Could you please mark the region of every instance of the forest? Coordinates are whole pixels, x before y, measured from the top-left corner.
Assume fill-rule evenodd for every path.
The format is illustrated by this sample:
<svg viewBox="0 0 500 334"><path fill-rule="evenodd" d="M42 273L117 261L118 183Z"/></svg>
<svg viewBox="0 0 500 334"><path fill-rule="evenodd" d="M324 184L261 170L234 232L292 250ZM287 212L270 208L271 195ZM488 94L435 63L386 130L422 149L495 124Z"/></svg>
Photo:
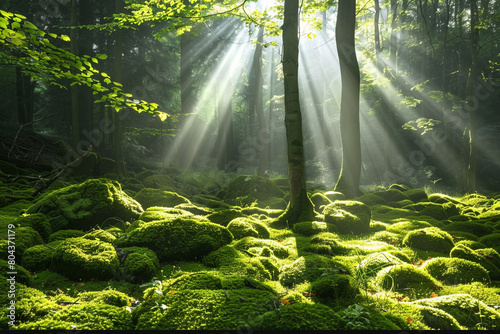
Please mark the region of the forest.
<svg viewBox="0 0 500 334"><path fill-rule="evenodd" d="M494 330L500 326L500 2L491 0L50 0L3 0L0 5L0 237L1 330L215 330L219 331L310 330Z"/></svg>

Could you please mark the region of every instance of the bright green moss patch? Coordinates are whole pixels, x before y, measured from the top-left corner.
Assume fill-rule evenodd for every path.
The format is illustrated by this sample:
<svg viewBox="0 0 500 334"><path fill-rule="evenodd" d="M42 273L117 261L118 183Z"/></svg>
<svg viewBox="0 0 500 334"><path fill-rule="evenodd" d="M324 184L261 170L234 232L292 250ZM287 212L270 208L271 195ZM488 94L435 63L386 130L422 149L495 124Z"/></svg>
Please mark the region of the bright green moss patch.
<svg viewBox="0 0 500 334"><path fill-rule="evenodd" d="M484 283L489 282L488 272L480 265L471 261L459 258L447 258L441 257L431 259L425 262L421 268L433 277L447 285L465 284L475 282L482 282Z"/></svg>
<svg viewBox="0 0 500 334"><path fill-rule="evenodd" d="M454 221L442 228L447 231L456 231L470 233L476 236L481 237L492 233L494 229L488 226L483 223L479 223L471 221Z"/></svg>
<svg viewBox="0 0 500 334"><path fill-rule="evenodd" d="M306 236L310 236L315 235L321 232L338 232L338 229L336 225L324 222L315 221L311 222L299 222L294 224L292 228L293 232L302 235Z"/></svg>
<svg viewBox="0 0 500 334"><path fill-rule="evenodd" d="M290 254L290 250L285 246L273 240L262 239L258 239L251 237L247 237L234 242L234 248L252 253L253 254L260 255L264 247L269 248L275 256L282 259L287 258Z"/></svg>
<svg viewBox="0 0 500 334"><path fill-rule="evenodd" d="M406 199L408 199L408 196L404 194L401 190L396 189L392 188L394 189L390 189L382 191L372 193L384 199L385 201L390 202L397 202Z"/></svg>
<svg viewBox="0 0 500 334"><path fill-rule="evenodd" d="M371 214L370 208L364 203L353 201L335 201L335 202L326 206L324 210L325 222L336 225L339 233L344 234L360 234L368 232L370 226Z"/></svg>
<svg viewBox="0 0 500 334"><path fill-rule="evenodd" d="M359 273L365 276L369 277L376 276L379 271L387 267L396 265L400 265L404 264L404 262L392 254L388 252L380 252L378 253L374 253L369 255L359 263L356 269Z"/></svg>
<svg viewBox="0 0 500 334"><path fill-rule="evenodd" d="M225 210L217 211L213 213L208 215L207 218L212 222L223 226L227 226L233 219L241 217L245 217L247 216L240 211L241 210L235 209L227 209L229 210Z"/></svg>
<svg viewBox="0 0 500 334"><path fill-rule="evenodd" d="M169 290L197 290L201 289L212 290L222 289L222 285L221 278L215 275L217 273L203 272L196 272L183 275L174 279L170 280L167 284Z"/></svg>
<svg viewBox="0 0 500 334"><path fill-rule="evenodd" d="M377 241L381 241L386 243L390 245L401 245L402 241L404 237L403 234L386 231L379 231L375 233L368 239L370 240Z"/></svg>
<svg viewBox="0 0 500 334"><path fill-rule="evenodd" d="M53 255L53 259L51 269L70 278L75 280L80 279L89 279L93 278L100 279L109 279L113 277L113 273L117 271L120 263L115 250L111 244L97 240L90 240L82 238L70 238L62 242L56 249Z"/></svg>
<svg viewBox="0 0 500 334"><path fill-rule="evenodd" d="M48 241L49 238L52 232L52 228L49 222L44 214L38 213L36 214L25 215L18 218L14 221L14 224L19 227L30 227L37 231L44 241Z"/></svg>
<svg viewBox="0 0 500 334"><path fill-rule="evenodd" d="M270 233L266 225L262 224L259 220L249 217L240 217L232 220L227 226L228 230L232 233L235 239L241 239L248 236L257 238L261 238L266 239L270 237Z"/></svg>
<svg viewBox="0 0 500 334"><path fill-rule="evenodd" d="M480 249L483 248L487 248L485 247L487 246L480 242L471 240L462 240L454 243L457 245L460 245L458 244L464 245L474 250Z"/></svg>
<svg viewBox="0 0 500 334"><path fill-rule="evenodd" d="M310 284L310 288L315 297L320 298L328 304L346 305L352 302L359 293L357 283L353 277L349 275L333 274L319 278Z"/></svg>
<svg viewBox="0 0 500 334"><path fill-rule="evenodd" d="M122 191L121 186L118 182L105 179L90 179L83 183L70 186L56 190L43 196L33 205L26 212L30 214L37 213L43 213L48 217L54 231L66 228L70 228L87 230L94 226L102 223L107 219L111 217L118 217L126 221L139 216L143 211L141 205Z"/></svg>
<svg viewBox="0 0 500 334"><path fill-rule="evenodd" d="M231 181L223 201L232 205L249 206L256 201L260 204L261 202L264 203L266 199L273 198L282 198L285 194L274 182L266 178L253 175L240 175Z"/></svg>
<svg viewBox="0 0 500 334"><path fill-rule="evenodd" d="M492 248L500 252L500 233L492 233L494 234L487 235L480 238L479 241L487 246Z"/></svg>
<svg viewBox="0 0 500 334"><path fill-rule="evenodd" d="M422 270L415 268L415 266L408 264L403 264L401 265L396 265L387 267L378 272L376 279L376 284L386 290L410 289L428 291L440 285L438 281Z"/></svg>
<svg viewBox="0 0 500 334"><path fill-rule="evenodd" d="M95 229L85 234L82 238L92 240L98 240L110 243L113 243L116 239L116 237L111 233L105 230L97 229Z"/></svg>
<svg viewBox="0 0 500 334"><path fill-rule="evenodd" d="M85 302L92 302L100 304L104 304L111 305L119 307L127 306L130 304L128 296L122 292L111 289L107 289L102 291L93 291L83 292L78 295L78 301Z"/></svg>
<svg viewBox="0 0 500 334"><path fill-rule="evenodd" d="M185 203L189 204L191 202L184 197L177 194L178 193L167 191L163 191L158 189L144 188L135 195L134 199L140 203L144 209L154 206L167 207L174 207L177 205Z"/></svg>
<svg viewBox="0 0 500 334"><path fill-rule="evenodd" d="M393 224L392 225L387 227L386 231L405 235L409 232L416 229L421 229L431 227L433 226L429 223L425 221L411 220L404 220Z"/></svg>
<svg viewBox="0 0 500 334"><path fill-rule="evenodd" d="M354 198L355 201L361 202L369 206L380 204L386 205L387 203L387 201L381 197L376 195L372 193L368 193L361 196Z"/></svg>
<svg viewBox="0 0 500 334"><path fill-rule="evenodd" d="M312 202L314 205L316 211L318 212L322 212L324 207L332 202L329 198L322 193L314 193L310 198Z"/></svg>
<svg viewBox="0 0 500 334"><path fill-rule="evenodd" d="M54 254L54 249L50 249L57 246L53 244L47 245L37 245L27 249L23 254L22 262L21 262L24 267L35 272L35 271L39 271L44 270L50 267L52 259L52 255Z"/></svg>
<svg viewBox="0 0 500 334"><path fill-rule="evenodd" d="M59 240L64 240L70 238L76 238L85 235L84 231L78 230L68 230L64 229L66 230L60 230L51 234L48 241L51 242Z"/></svg>
<svg viewBox="0 0 500 334"><path fill-rule="evenodd" d="M452 237L448 233L441 230L435 227L426 228L415 230L408 232L402 242L403 246L415 248L422 250L440 252L444 254L449 254L450 250L454 247L454 243Z"/></svg>
<svg viewBox="0 0 500 334"><path fill-rule="evenodd" d="M470 248L464 245L457 245L450 251L450 257L462 258L479 264L485 268L488 272L491 279L496 280L500 279L500 270L489 258Z"/></svg>

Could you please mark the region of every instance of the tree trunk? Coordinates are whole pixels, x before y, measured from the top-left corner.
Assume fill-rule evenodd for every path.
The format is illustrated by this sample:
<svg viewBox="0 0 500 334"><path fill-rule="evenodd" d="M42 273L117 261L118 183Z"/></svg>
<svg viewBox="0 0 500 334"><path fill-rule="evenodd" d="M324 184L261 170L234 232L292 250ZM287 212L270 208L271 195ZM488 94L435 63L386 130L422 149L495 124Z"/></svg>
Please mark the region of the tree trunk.
<svg viewBox="0 0 500 334"><path fill-rule="evenodd" d="M123 116L124 109L120 112L115 112L115 126L114 147L116 172L120 178L126 175L126 171L124 157L124 147L123 149L124 141ZM114 57L113 72L113 78L118 82L122 82L123 58L122 60L123 48L123 31L118 29L115 33L115 44L113 50ZM115 13L122 13L124 8L124 0L115 0Z"/></svg>
<svg viewBox="0 0 500 334"><path fill-rule="evenodd" d="M340 125L342 144L342 165L340 175L334 190L344 193L347 198L358 197L361 193L359 188L361 169L361 148L359 114L360 74L355 51L355 42L354 38L355 32L356 1L350 0L339 0L339 6L336 27L336 38L340 67L342 87L340 117Z"/></svg>
<svg viewBox="0 0 500 334"><path fill-rule="evenodd" d="M299 0L285 0L284 9L283 38L283 61L285 112L285 120L288 160L288 173L290 192L290 199L285 213L278 218L280 221L286 221L290 229L296 222L313 220L315 216L313 205L309 198L306 190L302 125L302 120L299 96L298 71L299 37L298 39L299 9Z"/></svg>
<svg viewBox="0 0 500 334"><path fill-rule="evenodd" d="M80 137L79 120L78 87L74 85L70 87L71 101L71 108L72 130L72 136L73 146L77 148ZM71 29L70 35L71 43L70 49L73 54L78 54L77 31L76 29ZM72 0L71 5L71 11L70 26L77 26L77 4L76 0Z"/></svg>
<svg viewBox="0 0 500 334"><path fill-rule="evenodd" d="M193 93L193 74L191 53L192 37L189 32L184 32L180 37L180 72L181 94L181 111L182 117L186 117L189 114L193 112L194 102ZM189 0L184 0L184 4L189 7L191 4Z"/></svg>

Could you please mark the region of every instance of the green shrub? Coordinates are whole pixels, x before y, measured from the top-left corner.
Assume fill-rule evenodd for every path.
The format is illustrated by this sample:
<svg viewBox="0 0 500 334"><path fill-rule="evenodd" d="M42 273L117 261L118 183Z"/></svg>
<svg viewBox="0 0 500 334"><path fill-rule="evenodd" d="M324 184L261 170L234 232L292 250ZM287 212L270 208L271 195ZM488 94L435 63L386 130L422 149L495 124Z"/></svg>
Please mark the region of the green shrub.
<svg viewBox="0 0 500 334"><path fill-rule="evenodd" d="M259 199L257 203L257 207L264 208L276 210L285 210L287 206L287 202L282 198L278 197L270 197L263 199Z"/></svg>
<svg viewBox="0 0 500 334"><path fill-rule="evenodd" d="M190 218L179 217L172 220L162 220L145 223L130 231L128 237L119 242L120 247L136 246L149 248L155 252L160 260L164 261L173 260L189 260L198 259L232 241L232 234L225 227L215 224Z"/></svg>
<svg viewBox="0 0 500 334"><path fill-rule="evenodd" d="M450 250L454 247L454 243L452 237L448 233L441 230L435 227L426 228L412 231L408 232L402 242L403 246L415 248L426 251L431 251L440 252L444 254L449 254Z"/></svg>
<svg viewBox="0 0 500 334"><path fill-rule="evenodd" d="M459 258L434 258L425 262L421 269L429 273L433 277L440 281L444 281L444 284L450 285L463 284L475 282L489 282L488 272L480 265L471 261Z"/></svg>
<svg viewBox="0 0 500 334"><path fill-rule="evenodd" d="M366 204L354 201L335 201L335 202L326 206L324 210L325 222L336 225L340 234L361 234L369 231L371 216L371 210Z"/></svg>
<svg viewBox="0 0 500 334"><path fill-rule="evenodd" d="M270 237L270 233L266 225L262 224L261 222L256 219L249 217L240 217L232 220L227 226L228 230L232 233L235 239L241 239L248 236L266 239Z"/></svg>
<svg viewBox="0 0 500 334"><path fill-rule="evenodd" d="M305 251L322 255L330 255L328 256L336 255L340 255L345 254L349 252L350 248L342 244L339 239L338 235L328 232L318 234L311 238L309 246L304 249Z"/></svg>
<svg viewBox="0 0 500 334"><path fill-rule="evenodd" d="M322 222L314 221L312 222L299 222L294 224L292 228L293 232L302 235L306 236L310 236L315 235L321 232L337 232L338 230L336 225L328 223Z"/></svg>
<svg viewBox="0 0 500 334"><path fill-rule="evenodd" d="M97 240L90 240L82 238L70 238L63 241L56 249L53 255L51 269L74 280L83 279L98 279L105 280L113 277L113 273L117 271L120 263L115 250L111 244Z"/></svg>

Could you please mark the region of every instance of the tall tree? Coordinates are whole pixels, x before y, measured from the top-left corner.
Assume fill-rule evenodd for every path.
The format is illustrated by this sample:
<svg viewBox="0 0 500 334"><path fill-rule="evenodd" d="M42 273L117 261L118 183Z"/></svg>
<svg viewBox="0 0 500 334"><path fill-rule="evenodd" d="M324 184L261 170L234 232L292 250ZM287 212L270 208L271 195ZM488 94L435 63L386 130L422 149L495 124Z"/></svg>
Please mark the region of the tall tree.
<svg viewBox="0 0 500 334"><path fill-rule="evenodd" d="M299 0L285 0L284 7L283 40L283 60L282 60L284 79L285 120L288 160L288 175L290 191L290 199L286 211L279 219L287 221L289 227L300 221L306 221L314 219L315 215L313 205L307 194L305 178L303 138L302 129L302 120L299 96L298 71L299 39L298 33L299 15Z"/></svg>
<svg viewBox="0 0 500 334"><path fill-rule="evenodd" d="M340 120L340 126L342 145L342 165L340 175L334 190L342 192L346 197L350 198L355 197L361 194L359 187L361 170L361 147L359 113L360 77L359 68L355 51L355 31L356 1L350 0L339 0L337 21L336 26L336 37L340 68L342 89L341 97Z"/></svg>

